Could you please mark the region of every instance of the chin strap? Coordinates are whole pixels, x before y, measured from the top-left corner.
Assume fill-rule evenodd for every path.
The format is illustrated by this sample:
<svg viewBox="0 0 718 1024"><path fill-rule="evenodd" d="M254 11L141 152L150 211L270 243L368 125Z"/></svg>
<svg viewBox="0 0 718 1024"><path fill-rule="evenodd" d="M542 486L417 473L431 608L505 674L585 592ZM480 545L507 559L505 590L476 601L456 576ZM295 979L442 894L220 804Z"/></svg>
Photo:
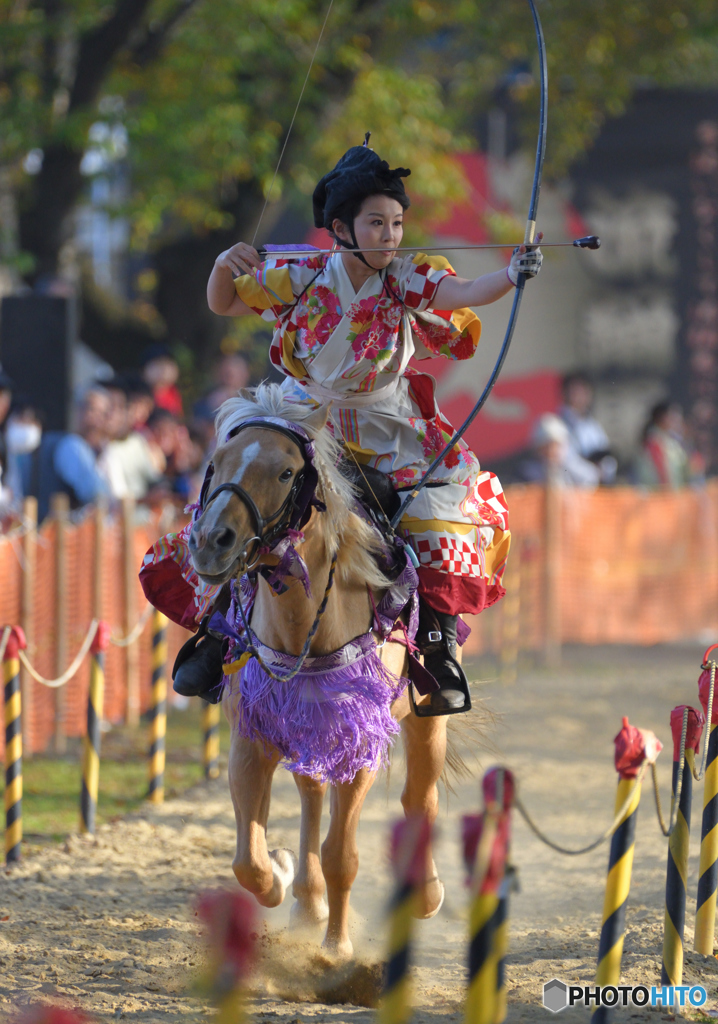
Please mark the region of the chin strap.
<svg viewBox="0 0 718 1024"><path fill-rule="evenodd" d="M343 240L332 231L329 232L331 236L338 245L350 252L366 266L375 272L377 268L372 267L368 262L359 248L353 225L350 228L352 239L352 243Z"/></svg>

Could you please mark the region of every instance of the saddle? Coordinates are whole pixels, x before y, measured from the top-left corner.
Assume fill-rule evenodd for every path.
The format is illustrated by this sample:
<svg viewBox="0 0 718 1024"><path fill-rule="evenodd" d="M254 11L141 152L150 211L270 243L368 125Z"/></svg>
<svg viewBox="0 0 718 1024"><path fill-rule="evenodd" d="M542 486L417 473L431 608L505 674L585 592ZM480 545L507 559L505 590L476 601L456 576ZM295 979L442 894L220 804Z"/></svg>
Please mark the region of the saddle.
<svg viewBox="0 0 718 1024"><path fill-rule="evenodd" d="M398 492L387 475L370 466L360 466L347 460L343 464L342 469L358 492L358 499L384 537L389 540L388 524L399 509L401 502Z"/></svg>

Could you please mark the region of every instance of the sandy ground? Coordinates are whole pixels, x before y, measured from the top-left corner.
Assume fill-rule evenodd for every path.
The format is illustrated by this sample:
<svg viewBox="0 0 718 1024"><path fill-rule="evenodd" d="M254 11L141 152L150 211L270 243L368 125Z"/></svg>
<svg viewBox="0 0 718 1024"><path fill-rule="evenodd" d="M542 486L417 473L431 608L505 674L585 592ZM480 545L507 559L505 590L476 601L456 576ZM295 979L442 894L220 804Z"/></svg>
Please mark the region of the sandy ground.
<svg viewBox="0 0 718 1024"><path fill-rule="evenodd" d="M18 1008L33 1002L60 1002L78 1006L97 1021L193 1021L206 1017L209 1004L190 988L205 955L192 901L199 888L235 885L231 870L235 828L225 778L165 804L101 828L95 839L72 837L62 846L29 847L21 865L0 875L0 1020L13 1020ZM611 821L615 788L612 740L625 713L637 725L655 730L669 749L668 713L678 703L696 703L700 648L687 646L647 650L598 648L567 650L560 672L526 668L513 688L487 680L476 687L498 719L491 733L497 752L480 754L483 768L500 759L517 772L524 800L544 829L559 841L578 846L589 841ZM608 847L582 857L564 858L539 843L519 818L514 827L514 856L522 886L511 905L511 951L508 963L509 1023L556 1020L541 1005L542 983L552 978L589 983L593 980ZM416 925L414 984L417 1024L462 1020L466 918L466 900L458 841L460 815L478 809L478 781L462 783L443 806L437 861L448 892L439 917ZM364 1024L377 1018L371 1009L349 1005L287 1000L289 994L309 996L323 980L314 948L297 946L287 930L289 906L266 914L264 975L253 1008L253 1020L288 1024L329 1021ZM377 782L365 805L359 836L362 863L353 894L355 943L359 964L379 963L383 950L383 910L391 885L385 854L388 825L398 814L403 765L397 757L390 779ZM624 981L656 984L660 972L666 845L658 829L649 788L641 804L624 960ZM297 847L298 805L291 776L277 772L269 827L271 846ZM686 1010L687 1019L708 1020L718 1015L718 962L687 952L684 981L707 985L709 1014ZM691 949L700 819L701 787L695 789L686 949ZM616 1020L675 1020L672 1012L629 1009L617 1012ZM665 801L669 786L670 750L665 749L660 772ZM586 1009L562 1012L561 1021L588 1021ZM490 675L490 667L479 665L474 674Z"/></svg>

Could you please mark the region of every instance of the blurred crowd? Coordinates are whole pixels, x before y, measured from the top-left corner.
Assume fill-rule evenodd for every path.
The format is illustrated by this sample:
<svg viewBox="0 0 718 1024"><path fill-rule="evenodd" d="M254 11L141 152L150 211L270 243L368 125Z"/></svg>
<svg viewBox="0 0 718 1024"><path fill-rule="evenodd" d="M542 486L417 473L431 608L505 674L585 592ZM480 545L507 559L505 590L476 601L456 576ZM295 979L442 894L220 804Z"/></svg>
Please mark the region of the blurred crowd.
<svg viewBox="0 0 718 1024"><path fill-rule="evenodd" d="M112 378L91 382L76 397L71 431L44 430L42 412L19 394L8 376L0 372L0 504L5 519L20 512L25 497L37 497L39 521L48 514L53 494L66 494L72 510L104 498L110 503L127 498L156 507L172 502L181 508L197 498L214 443L214 417L221 403L249 383L249 369L244 356L234 353L221 356L213 367L211 388L189 409L185 409L178 385L180 368L170 349L157 343L146 350L140 367L116 373Z"/></svg>
<svg viewBox="0 0 718 1024"><path fill-rule="evenodd" d="M187 411L178 384L180 369L170 349L157 343L146 350L141 366L89 384L76 398L72 431L44 430L42 412L17 393L12 380L0 370L0 515L6 520L20 513L25 496L37 497L40 521L48 514L53 494L66 493L72 510L104 498L111 503L128 497L156 508L172 502L181 508L197 499L215 441L213 419L222 402L250 382L247 360L238 352L220 356L212 370L212 387ZM574 372L562 381L562 404L556 413L544 413L534 425L530 449L498 469L504 483L552 481L560 486L590 489L622 482L653 490L672 490L704 482L705 468L699 455L693 448L680 406L664 400L653 407L636 446L636 456L631 465L619 467L606 430L593 413L594 391L590 377Z"/></svg>
<svg viewBox="0 0 718 1024"><path fill-rule="evenodd" d="M592 489L615 484L618 480L619 463L613 453L606 429L593 413L594 387L589 377L581 373L571 373L562 380L562 403L557 413L543 414L534 425L531 450L520 459L516 468L516 479L527 482L553 481L558 486ZM689 431L680 406L664 399L652 408L636 445L636 455L630 464L622 467L621 482L652 490L675 490L690 485L698 485L704 482L706 468L702 456L693 448Z"/></svg>

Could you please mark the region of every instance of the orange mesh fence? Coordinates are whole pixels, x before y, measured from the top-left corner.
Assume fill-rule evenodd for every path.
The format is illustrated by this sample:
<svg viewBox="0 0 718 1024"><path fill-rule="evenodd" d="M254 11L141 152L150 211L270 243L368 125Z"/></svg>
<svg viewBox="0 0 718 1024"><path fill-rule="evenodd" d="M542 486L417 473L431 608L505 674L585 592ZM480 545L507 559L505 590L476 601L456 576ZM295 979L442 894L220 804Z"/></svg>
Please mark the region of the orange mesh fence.
<svg viewBox="0 0 718 1024"><path fill-rule="evenodd" d="M649 644L710 635L718 640L718 481L703 489L652 495L625 487L597 492L563 491L553 505L560 519L557 544L547 550L546 492L538 485L508 487L513 543L504 585L521 595L512 612L520 620L520 645L531 650L543 647L550 621L558 631L557 642ZM0 537L0 622L27 626L30 661L43 676L54 677L72 660L86 635L96 607L94 580L96 515L92 509L66 527L66 567L62 580L57 577L57 526L48 520L37 533L29 622L22 622L22 591L26 541L19 534ZM125 539L121 516L106 517L102 534L101 611L115 636L124 636L135 623L127 621ZM23 714L29 754L49 749L55 730L57 692L32 681ZM124 721L127 711L127 650L112 645L106 655L105 718L114 724ZM70 738L84 735L89 671L88 658L74 678L63 688L64 734ZM509 602L502 601L478 617L468 617L473 630L467 652L500 651ZM131 563L138 568L147 549L166 527L155 518L135 527L129 541ZM140 709L148 707L151 675L151 626L149 622L139 639ZM66 618L66 665L57 665L57 602L62 602ZM169 666L188 633L171 623L168 628ZM556 608L547 616L547 576L550 567L558 580ZM137 617L147 607L136 573L130 574Z"/></svg>
<svg viewBox="0 0 718 1024"><path fill-rule="evenodd" d="M18 534L0 538L0 624L22 624L28 634L28 657L34 668L45 677L54 678L66 669L80 648L97 609L110 626L113 636L124 637L128 631L125 585L125 540L121 516L106 516L102 530L102 557L99 603L95 594L96 512L90 508L78 519L65 526L65 571L61 581L57 573L57 525L48 519L36 534L34 577L32 581L30 615L22 616L23 570L32 563L25 558L27 539ZM22 711L27 754L42 752L51 747L56 728L56 712L59 702L63 708L61 731L68 737L81 737L85 734L90 665L87 657L74 677L59 692L30 679ZM127 650L111 644L105 657L105 690L104 717L114 725L123 722L127 709ZM139 637L140 708L145 711L149 704L151 676L151 621ZM130 538L132 563L139 569L143 555L158 536L157 517L146 524L136 526ZM58 601L63 603L66 625L64 665L58 665L57 636ZM189 634L178 626L168 630L169 668L177 651ZM146 609L146 602L135 571L131 574L137 618ZM4 736L0 731L0 756L4 749Z"/></svg>
<svg viewBox="0 0 718 1024"><path fill-rule="evenodd" d="M641 645L712 636L718 639L718 481L712 481L704 489L652 494L628 487L592 492L569 490L560 493L560 542L556 551L546 552L546 497L544 489L533 485L507 488L513 539L512 552L504 582L507 589L518 585L520 595L520 642L523 649L539 648L546 641L546 560L553 557L559 581L559 643L619 643ZM468 653L500 650L506 603L501 602L478 617L467 617L474 633L467 644Z"/></svg>

